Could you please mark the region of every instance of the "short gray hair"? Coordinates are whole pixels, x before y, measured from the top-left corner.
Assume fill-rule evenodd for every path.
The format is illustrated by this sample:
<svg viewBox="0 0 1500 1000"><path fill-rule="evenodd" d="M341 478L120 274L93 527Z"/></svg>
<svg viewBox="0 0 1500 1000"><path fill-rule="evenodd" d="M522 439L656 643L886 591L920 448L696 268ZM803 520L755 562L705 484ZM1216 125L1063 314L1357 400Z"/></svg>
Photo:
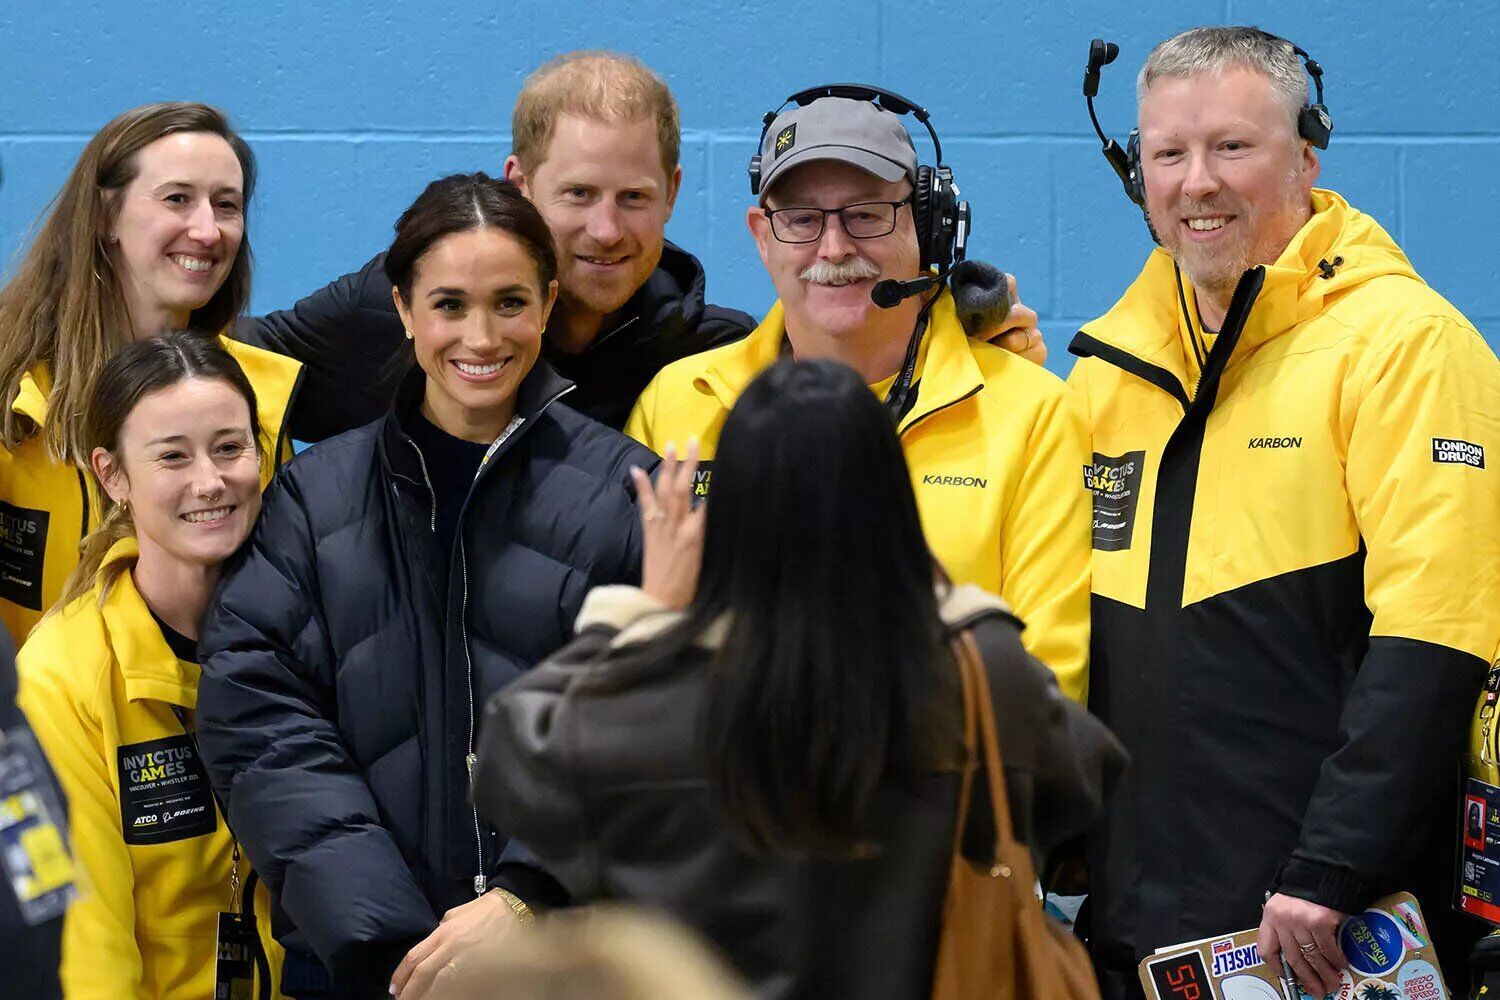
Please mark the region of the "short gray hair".
<svg viewBox="0 0 1500 1000"><path fill-rule="evenodd" d="M1278 98L1286 108L1296 131L1298 113L1309 103L1309 84L1303 66L1290 42L1257 28L1244 26L1205 26L1187 30L1160 43L1152 50L1140 72L1137 82L1137 100L1142 100L1153 83L1161 77L1181 78L1202 73L1219 72L1231 66L1247 68L1266 76Z"/></svg>

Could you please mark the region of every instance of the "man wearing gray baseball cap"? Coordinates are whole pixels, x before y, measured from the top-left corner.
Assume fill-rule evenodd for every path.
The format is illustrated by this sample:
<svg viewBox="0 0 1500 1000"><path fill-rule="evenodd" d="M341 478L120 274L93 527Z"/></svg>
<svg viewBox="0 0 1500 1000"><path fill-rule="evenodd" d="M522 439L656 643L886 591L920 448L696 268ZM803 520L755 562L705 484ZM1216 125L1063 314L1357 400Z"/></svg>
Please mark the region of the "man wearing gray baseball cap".
<svg viewBox="0 0 1500 1000"><path fill-rule="evenodd" d="M1084 416L1060 379L1018 355L966 337L952 294L940 279L962 252L968 218L925 110L888 90L854 85L832 85L794 94L791 109L767 116L759 151L750 164L753 204L746 221L780 298L746 339L678 361L661 371L638 400L625 431L657 451L697 438L700 452L699 494L711 489L712 459L724 418L744 387L783 353L842 361L858 371L890 408L909 464L928 544L955 583L974 583L1001 595L1027 624L1025 646L1055 671L1065 694L1082 701L1087 685L1090 500L1081 475L1090 454ZM922 165L901 116L910 114L928 128L939 163Z"/></svg>

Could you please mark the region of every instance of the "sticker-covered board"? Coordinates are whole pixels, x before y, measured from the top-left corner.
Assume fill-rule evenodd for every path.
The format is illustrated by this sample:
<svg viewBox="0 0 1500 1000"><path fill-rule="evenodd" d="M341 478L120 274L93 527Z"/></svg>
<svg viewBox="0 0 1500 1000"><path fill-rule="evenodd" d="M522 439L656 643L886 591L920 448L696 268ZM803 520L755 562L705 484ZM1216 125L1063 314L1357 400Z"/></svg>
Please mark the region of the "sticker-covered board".
<svg viewBox="0 0 1500 1000"><path fill-rule="evenodd" d="M1341 988L1330 1000L1448 1000L1449 995L1438 967L1436 955L1416 900L1410 894L1400 893L1379 900L1363 913L1346 921L1339 931L1339 941L1349 965L1341 974ZM1306 992L1283 984L1261 958L1256 945L1257 929L1252 929L1162 949L1140 962L1139 973L1146 995L1157 1000L1318 1000Z"/></svg>

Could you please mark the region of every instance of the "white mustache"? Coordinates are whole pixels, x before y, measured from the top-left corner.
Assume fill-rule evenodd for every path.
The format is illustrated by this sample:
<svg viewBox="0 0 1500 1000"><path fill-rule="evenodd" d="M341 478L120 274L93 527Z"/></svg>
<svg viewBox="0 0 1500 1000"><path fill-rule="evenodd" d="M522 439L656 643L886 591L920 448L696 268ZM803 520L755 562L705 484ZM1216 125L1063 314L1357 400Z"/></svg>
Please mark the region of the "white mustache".
<svg viewBox="0 0 1500 1000"><path fill-rule="evenodd" d="M836 263L827 261L818 261L806 268L800 275L801 279L810 283L827 285L838 284L845 284L879 277L880 271L874 264L862 258L855 257L845 261Z"/></svg>

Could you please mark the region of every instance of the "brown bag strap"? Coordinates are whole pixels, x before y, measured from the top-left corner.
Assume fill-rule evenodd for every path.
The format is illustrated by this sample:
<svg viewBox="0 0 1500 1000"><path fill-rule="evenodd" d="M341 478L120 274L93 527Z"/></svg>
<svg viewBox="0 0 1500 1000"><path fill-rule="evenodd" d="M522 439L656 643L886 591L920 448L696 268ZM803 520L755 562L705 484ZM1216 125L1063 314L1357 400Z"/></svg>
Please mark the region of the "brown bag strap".
<svg viewBox="0 0 1500 1000"><path fill-rule="evenodd" d="M978 646L971 630L966 629L953 635L951 644L959 666L964 701L966 765L960 799L959 824L956 843L961 847L964 828L967 822L977 749L982 754L986 770L996 837L993 863L997 868L1004 865L1014 843L1013 827L999 746L999 742L988 678Z"/></svg>

